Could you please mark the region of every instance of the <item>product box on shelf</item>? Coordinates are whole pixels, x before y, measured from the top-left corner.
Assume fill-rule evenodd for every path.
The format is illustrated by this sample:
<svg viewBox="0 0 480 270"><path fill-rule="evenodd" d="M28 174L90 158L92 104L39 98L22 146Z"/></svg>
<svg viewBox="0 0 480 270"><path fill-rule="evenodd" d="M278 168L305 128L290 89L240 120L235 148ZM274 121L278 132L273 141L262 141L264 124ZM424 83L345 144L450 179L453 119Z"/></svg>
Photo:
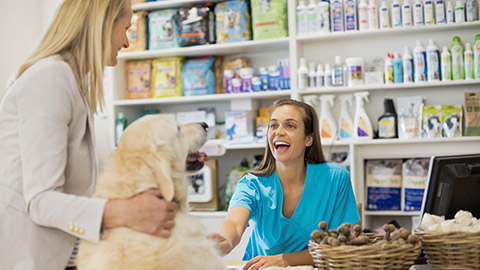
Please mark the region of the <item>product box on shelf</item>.
<svg viewBox="0 0 480 270"><path fill-rule="evenodd" d="M177 24L176 20L177 14L177 10L171 9L166 10L161 10L151 11L148 15L148 24L149 38L148 49L151 50L179 47L178 37L179 33Z"/></svg>
<svg viewBox="0 0 480 270"><path fill-rule="evenodd" d="M166 57L162 58L158 58L153 60L152 64L153 68L152 73L152 83L153 97L156 98L165 97L182 96L182 85L181 74L182 66L185 61L183 57Z"/></svg>
<svg viewBox="0 0 480 270"><path fill-rule="evenodd" d="M225 111L225 117L226 127L227 139L229 143L254 143L254 131L253 127L254 117L254 113L251 111L234 110L232 111Z"/></svg>
<svg viewBox="0 0 480 270"><path fill-rule="evenodd" d="M260 0L251 0L252 14L252 23L253 39L256 40L284 37L288 37L288 18L287 1L281 0L272 0L268 1Z"/></svg>
<svg viewBox="0 0 480 270"><path fill-rule="evenodd" d="M248 5L248 1L244 0L236 0L232 1L218 3L215 8L216 25L216 35L217 43L227 43L251 40L251 18Z"/></svg>
<svg viewBox="0 0 480 270"><path fill-rule="evenodd" d="M126 95L126 99L151 98L152 94L150 82L151 80L152 60L133 60L126 63L127 82Z"/></svg>
<svg viewBox="0 0 480 270"><path fill-rule="evenodd" d="M465 136L480 136L480 92L466 92L465 95Z"/></svg>
<svg viewBox="0 0 480 270"><path fill-rule="evenodd" d="M367 203L366 210L400 210L401 199L400 192L401 194L402 176L402 160L398 159L392 160L367 160L366 165L366 176L367 198Z"/></svg>
<svg viewBox="0 0 480 270"><path fill-rule="evenodd" d="M403 163L402 174L402 205L403 205L402 209L405 211L420 211L422 204L425 187L426 186L429 163L429 159L408 159Z"/></svg>
<svg viewBox="0 0 480 270"><path fill-rule="evenodd" d="M188 8L180 8L178 12L178 16L179 38L179 44L181 47L198 45L211 44L215 44L215 15L210 6L195 6Z"/></svg>
<svg viewBox="0 0 480 270"><path fill-rule="evenodd" d="M129 42L129 47L122 49L122 52L139 51L143 51L147 49L147 38L146 33L147 29L146 22L146 18L148 13L145 11L138 11L133 13L131 23L131 27L127 31L127 35Z"/></svg>

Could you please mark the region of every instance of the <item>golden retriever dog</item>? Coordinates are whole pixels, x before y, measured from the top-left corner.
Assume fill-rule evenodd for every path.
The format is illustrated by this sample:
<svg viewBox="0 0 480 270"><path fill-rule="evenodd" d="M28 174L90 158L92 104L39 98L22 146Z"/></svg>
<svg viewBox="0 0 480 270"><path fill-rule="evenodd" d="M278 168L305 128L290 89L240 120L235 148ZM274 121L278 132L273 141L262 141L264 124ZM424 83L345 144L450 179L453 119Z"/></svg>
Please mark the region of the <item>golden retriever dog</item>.
<svg viewBox="0 0 480 270"><path fill-rule="evenodd" d="M187 214L187 189L184 179L188 155L197 152L207 139L207 125L203 123L193 123L179 126L173 115L148 115L132 123L124 132L117 148L111 155L103 171L98 180L94 196L112 199L116 198L125 199L152 188L159 188L166 200L178 202L179 206L175 219L175 225L169 238L163 238L140 232L124 227L115 228L104 231L101 241L97 243L81 240L77 262L79 270L196 270L203 269L214 270L227 269L223 260L215 248L212 240L207 239L202 225L194 218ZM196 171L202 168L203 163L195 159L190 163Z"/></svg>

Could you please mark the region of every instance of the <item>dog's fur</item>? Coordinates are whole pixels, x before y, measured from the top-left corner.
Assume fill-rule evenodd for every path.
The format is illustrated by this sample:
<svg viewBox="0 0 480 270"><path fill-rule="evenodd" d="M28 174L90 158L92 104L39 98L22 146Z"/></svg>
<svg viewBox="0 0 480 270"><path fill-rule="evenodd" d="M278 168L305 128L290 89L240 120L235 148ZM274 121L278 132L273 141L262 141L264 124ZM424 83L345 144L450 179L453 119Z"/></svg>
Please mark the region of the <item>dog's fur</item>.
<svg viewBox="0 0 480 270"><path fill-rule="evenodd" d="M184 177L187 155L196 152L205 142L207 138L207 132L201 124L195 123L179 126L172 115L148 115L132 123L125 131L121 138L117 149L113 152L100 176L96 187L95 196L112 199L116 198L125 199L152 188L159 188L166 199L170 201L176 201L180 206L175 218L175 226L169 239L158 237L123 227L106 230L99 244L81 240L77 262L79 270L194 270L202 269L221 270L227 269L224 262L214 247L214 243L206 238L203 226L195 219L186 214L186 187L184 183Z"/></svg>

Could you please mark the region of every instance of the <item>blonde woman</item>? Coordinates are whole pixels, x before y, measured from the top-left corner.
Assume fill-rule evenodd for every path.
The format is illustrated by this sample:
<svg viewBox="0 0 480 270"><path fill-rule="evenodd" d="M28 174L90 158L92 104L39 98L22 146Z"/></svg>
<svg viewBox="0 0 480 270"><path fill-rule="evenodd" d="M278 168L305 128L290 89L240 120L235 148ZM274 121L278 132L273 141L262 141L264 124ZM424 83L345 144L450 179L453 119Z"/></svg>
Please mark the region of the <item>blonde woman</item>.
<svg viewBox="0 0 480 270"><path fill-rule="evenodd" d="M130 0L65 0L58 9L55 19L32 56L20 67L17 78L7 92L0 106L0 259L2 269L17 270L62 270L74 265L75 244L79 238L91 241L99 241L102 228L125 226L162 237L168 237L174 225L173 221L176 205L163 200L159 191L150 190L127 200L107 200L91 197L95 185L96 169L94 146L93 114L102 108L104 100L102 83L104 66L116 66L118 50L129 46L126 34L132 15Z"/></svg>

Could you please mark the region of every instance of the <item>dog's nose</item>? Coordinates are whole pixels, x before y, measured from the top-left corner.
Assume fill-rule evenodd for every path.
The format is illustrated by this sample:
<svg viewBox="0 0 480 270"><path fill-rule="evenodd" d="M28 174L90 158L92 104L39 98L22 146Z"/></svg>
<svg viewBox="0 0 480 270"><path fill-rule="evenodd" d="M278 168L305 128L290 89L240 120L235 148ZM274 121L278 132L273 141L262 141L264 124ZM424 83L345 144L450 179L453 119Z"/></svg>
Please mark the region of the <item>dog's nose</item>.
<svg viewBox="0 0 480 270"><path fill-rule="evenodd" d="M207 123L203 122L200 123L200 124L204 129L208 131L209 126L208 125Z"/></svg>

